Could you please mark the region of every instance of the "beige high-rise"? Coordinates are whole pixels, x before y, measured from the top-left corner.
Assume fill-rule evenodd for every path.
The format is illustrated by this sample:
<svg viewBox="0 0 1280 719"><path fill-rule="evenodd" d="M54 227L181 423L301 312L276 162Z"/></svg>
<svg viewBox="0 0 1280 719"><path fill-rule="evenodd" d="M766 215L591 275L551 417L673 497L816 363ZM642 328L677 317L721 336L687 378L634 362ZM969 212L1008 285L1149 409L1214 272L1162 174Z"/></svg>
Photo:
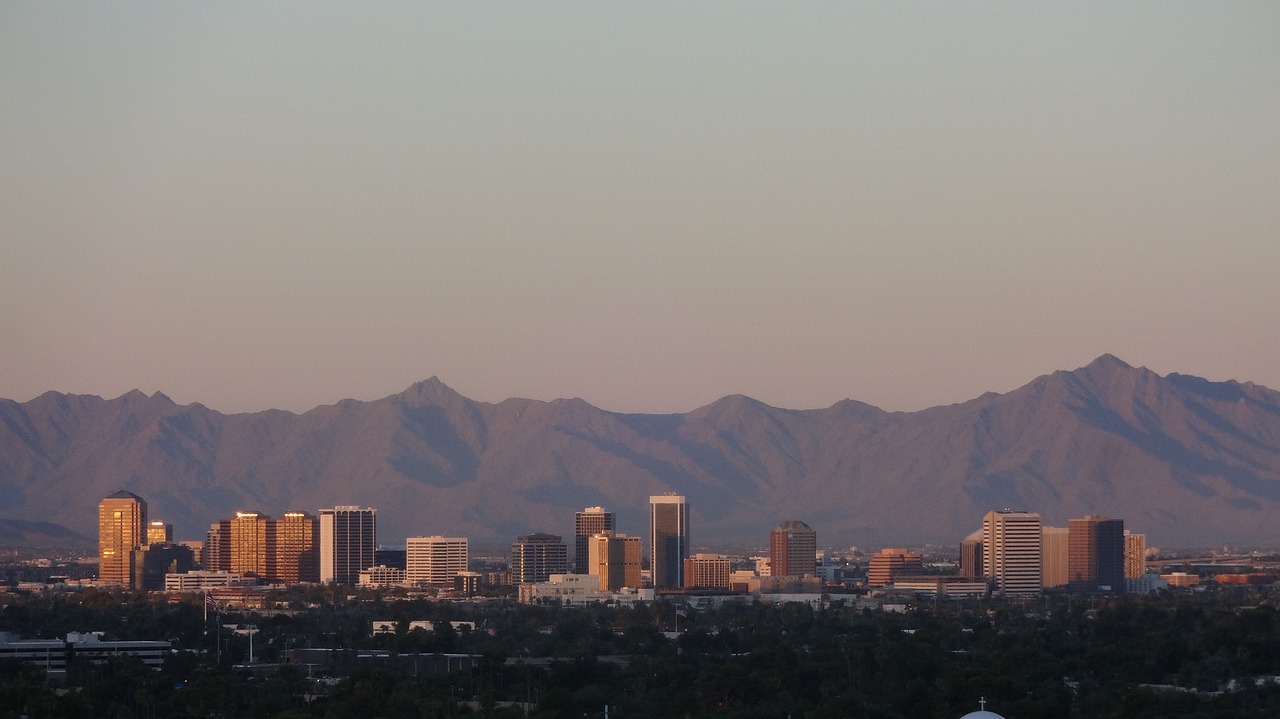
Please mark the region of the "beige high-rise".
<svg viewBox="0 0 1280 719"><path fill-rule="evenodd" d="M100 501L98 510L99 528L99 579L104 582L134 588L133 550L146 543L147 505L143 498L122 489Z"/></svg>

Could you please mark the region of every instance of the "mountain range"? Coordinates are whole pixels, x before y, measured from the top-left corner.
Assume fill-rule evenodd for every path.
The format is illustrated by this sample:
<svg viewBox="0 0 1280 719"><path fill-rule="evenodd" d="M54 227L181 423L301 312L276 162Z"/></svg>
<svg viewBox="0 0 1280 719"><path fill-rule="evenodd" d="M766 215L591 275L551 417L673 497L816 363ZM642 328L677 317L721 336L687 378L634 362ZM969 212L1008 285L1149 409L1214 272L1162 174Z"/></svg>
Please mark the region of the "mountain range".
<svg viewBox="0 0 1280 719"><path fill-rule="evenodd" d="M617 512L620 532L645 536L648 496L672 491L689 497L693 544L766 544L769 531L783 520L800 519L818 530L820 545L955 543L978 527L985 512L1003 507L1039 511L1052 526L1089 513L1123 518L1127 529L1147 534L1149 546L1280 545L1280 393L1251 383L1212 382L1194 376L1157 374L1105 354L1083 368L1044 375L1016 390L914 412L889 412L851 399L813 410L780 409L737 394L684 414L625 414L601 410L581 400L474 402L433 378L376 401L346 400L298 414L277 410L229 415L134 390L114 399L48 392L26 403L0 399L0 517L57 523L96 537L96 503L118 489L128 489L148 501L150 517L173 523L178 538L202 539L209 524L244 509L272 514L349 504L378 508L379 542L399 545L407 535L469 536L474 544L500 544L532 531L572 535L573 511L598 504Z"/></svg>

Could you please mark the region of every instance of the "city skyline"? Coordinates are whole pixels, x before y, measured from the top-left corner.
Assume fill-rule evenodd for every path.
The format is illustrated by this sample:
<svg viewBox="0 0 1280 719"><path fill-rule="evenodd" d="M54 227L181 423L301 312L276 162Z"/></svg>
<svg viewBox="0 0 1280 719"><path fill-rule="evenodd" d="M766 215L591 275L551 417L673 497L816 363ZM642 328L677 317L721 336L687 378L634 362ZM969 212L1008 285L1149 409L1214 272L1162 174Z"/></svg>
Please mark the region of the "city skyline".
<svg viewBox="0 0 1280 719"><path fill-rule="evenodd" d="M0 5L0 93L9 100L0 121L0 220L7 238L0 252L0 396L23 402L50 390L115 398L134 388L231 413L279 408L299 412L351 398L372 400L434 375L479 400L581 398L614 412L685 412L735 393L787 408L825 408L847 397L897 412L939 406L1019 386L1047 368L1075 366L1108 352L1155 370L1280 385L1278 322L1269 269L1280 264L1279 141L1280 8L1272 4L806 5L807 11L762 5L421 5L284 7L236 2L205 8L146 2L88 6L19 2Z"/></svg>

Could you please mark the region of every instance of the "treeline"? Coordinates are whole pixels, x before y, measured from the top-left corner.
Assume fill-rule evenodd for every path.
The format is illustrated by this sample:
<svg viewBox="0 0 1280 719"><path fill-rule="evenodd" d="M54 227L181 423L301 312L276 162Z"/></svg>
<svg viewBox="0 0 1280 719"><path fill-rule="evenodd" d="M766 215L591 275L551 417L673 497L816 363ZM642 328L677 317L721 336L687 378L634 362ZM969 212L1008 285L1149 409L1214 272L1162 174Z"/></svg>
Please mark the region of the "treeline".
<svg viewBox="0 0 1280 719"><path fill-rule="evenodd" d="M988 603L922 604L902 613L834 606L744 604L697 612L665 602L631 608L597 606L578 608L492 603L392 601L370 594L351 601L331 590L310 589L284 599L296 606L319 605L292 615L220 614L206 621L200 604L166 604L146 596L105 592L9 598L0 613L0 629L32 637L57 637L69 631L104 630L110 638L169 639L182 649L156 673L131 660L72 667L64 684L47 683L40 668L7 663L0 666L0 716L205 717L601 717L607 704L610 717L781 717L954 718L977 709L979 700L1009 719L1088 717L1280 717L1280 687L1258 679L1280 674L1280 614L1264 595L1208 594L1086 599L1048 598L1025 604ZM229 623L257 625L253 651L262 662L282 662L293 647L338 647L404 654L441 652L474 655L468 670L437 676L410 676L370 667L342 679L322 680L296 664L258 675L235 666L247 658L248 638L212 627ZM395 634L371 635L372 620L397 621ZM431 632L406 629L416 619L436 622ZM478 628L455 630L448 622L463 620Z"/></svg>

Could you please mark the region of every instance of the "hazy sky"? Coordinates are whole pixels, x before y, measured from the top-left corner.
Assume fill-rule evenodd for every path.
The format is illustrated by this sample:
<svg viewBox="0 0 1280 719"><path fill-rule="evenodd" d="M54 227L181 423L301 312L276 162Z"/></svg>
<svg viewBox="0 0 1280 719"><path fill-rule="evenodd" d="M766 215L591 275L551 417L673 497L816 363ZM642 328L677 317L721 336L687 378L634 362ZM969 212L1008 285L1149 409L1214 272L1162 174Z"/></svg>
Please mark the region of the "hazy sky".
<svg viewBox="0 0 1280 719"><path fill-rule="evenodd" d="M0 2L0 396L25 401L47 390L115 396L134 388L233 412L385 397L433 374L472 399L579 397L612 411L686 411L735 392L788 408L824 407L846 397L906 411L1012 389L1047 371L1075 368L1106 352L1157 371L1280 384L1280 2L1020 3L64 3Z"/></svg>

